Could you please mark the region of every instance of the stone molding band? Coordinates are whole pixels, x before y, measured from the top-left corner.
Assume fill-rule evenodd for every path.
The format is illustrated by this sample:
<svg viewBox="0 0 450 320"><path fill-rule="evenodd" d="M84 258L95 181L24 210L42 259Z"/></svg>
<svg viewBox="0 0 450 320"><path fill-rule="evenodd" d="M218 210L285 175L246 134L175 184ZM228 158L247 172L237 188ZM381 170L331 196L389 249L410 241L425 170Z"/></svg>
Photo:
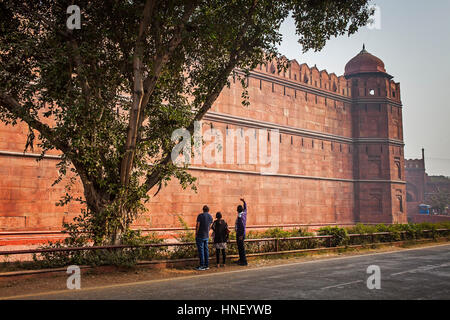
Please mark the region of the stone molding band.
<svg viewBox="0 0 450 320"><path fill-rule="evenodd" d="M379 183L402 184L406 184L406 181L392 180L383 180L371 179L361 180L338 178L334 178L311 176L290 174L276 173L266 173L255 171L250 171L227 169L212 168L200 167L189 167L188 171L189 170L207 171L225 173L230 173L243 174L264 176L277 177L293 178L300 179L314 180L327 181L344 182L353 183Z"/></svg>
<svg viewBox="0 0 450 320"><path fill-rule="evenodd" d="M8 156L23 157L36 158L40 158L41 156L41 154L40 154L21 152L8 151L0 150L0 155L3 156ZM61 160L61 156L59 155L51 155L45 154L43 157L44 159Z"/></svg>
<svg viewBox="0 0 450 320"><path fill-rule="evenodd" d="M255 175L273 177L279 177L301 179L313 180L326 181L331 181L353 183L379 183L402 184L406 184L406 181L390 180L378 180L374 179L370 180L361 180L351 179L337 178L321 177L301 175L290 174L276 173L266 173L255 171L250 171L227 169L200 167L192 166L187 169L189 170L204 171L226 173L244 174L251 175ZM38 158L42 155L39 154L4 151L0 150L0 156L10 156L21 157ZM59 160L62 158L57 155L44 155L42 158L52 160Z"/></svg>
<svg viewBox="0 0 450 320"><path fill-rule="evenodd" d="M279 124L235 116L227 114L215 112L207 112L203 118L203 120L212 121L236 125L239 126L243 126L260 129L277 129L280 133L294 135L311 138L337 142L351 144L358 144L363 143L367 144L372 143L387 143L396 146L404 147L404 141L387 138L353 138L331 134L318 132Z"/></svg>

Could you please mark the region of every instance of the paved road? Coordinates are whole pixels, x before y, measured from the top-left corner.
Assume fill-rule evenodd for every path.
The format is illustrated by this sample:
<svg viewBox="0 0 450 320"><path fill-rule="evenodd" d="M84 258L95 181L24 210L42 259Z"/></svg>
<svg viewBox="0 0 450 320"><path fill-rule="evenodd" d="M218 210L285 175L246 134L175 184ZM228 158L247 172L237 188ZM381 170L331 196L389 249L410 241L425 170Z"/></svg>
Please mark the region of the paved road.
<svg viewBox="0 0 450 320"><path fill-rule="evenodd" d="M240 269L236 271L198 275L184 278L150 281L143 283L97 288L98 289L73 290L30 297L25 299L181 299L185 300L200 299L361 299L450 299L450 245L440 245L432 247L406 250L387 253L370 254L337 258L253 269ZM368 290L366 282L369 275L366 268L370 265L379 265L381 272L381 289Z"/></svg>

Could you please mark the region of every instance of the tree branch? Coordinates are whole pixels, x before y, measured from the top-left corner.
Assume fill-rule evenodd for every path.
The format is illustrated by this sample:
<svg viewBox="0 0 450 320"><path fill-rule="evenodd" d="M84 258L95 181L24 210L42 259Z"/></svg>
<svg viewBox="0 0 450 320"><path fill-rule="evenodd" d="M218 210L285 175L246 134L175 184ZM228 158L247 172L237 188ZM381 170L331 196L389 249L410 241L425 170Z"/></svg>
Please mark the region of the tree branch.
<svg viewBox="0 0 450 320"><path fill-rule="evenodd" d="M255 12L257 0L254 0L252 6L249 10L246 22L236 37L234 49L231 54L227 64L223 71L219 75L215 82L214 80L215 85L206 98L202 106L196 114L187 128L191 135L193 134L195 122L201 120L208 110L209 110L220 94L227 81L230 74L234 69L238 63L242 55L242 46L252 47L250 43L246 43L244 36L248 29L253 24L252 17ZM146 192L150 191L160 181L162 172L157 169L148 174L145 182ZM171 150L169 150L156 167L160 166L164 166L172 162L171 155ZM160 191L159 188L156 194Z"/></svg>
<svg viewBox="0 0 450 320"><path fill-rule="evenodd" d="M33 129L37 130L44 138L51 142L54 146L60 150L65 153L70 153L70 146L56 138L56 133L49 126L43 123L34 117L30 115L20 103L14 98L0 91L0 106L4 108L14 115L29 125Z"/></svg>
<svg viewBox="0 0 450 320"><path fill-rule="evenodd" d="M146 78L144 82L144 88L143 107L141 110L140 121L138 127L140 130L145 119L143 113L153 93L163 68L169 60L172 55L181 43L182 39L181 35L186 29L186 24L188 20L191 16L195 9L196 5L196 1L188 1L189 5L184 14L182 18L182 22L179 26L177 33L172 37L168 44L165 48L160 54L156 56L152 64L154 67L153 71L153 75Z"/></svg>
<svg viewBox="0 0 450 320"><path fill-rule="evenodd" d="M130 117L126 145L126 153L121 162L121 185L127 185L133 165L136 145L138 139L138 135L144 121L144 110L147 105L154 90L163 68L182 41L182 33L184 32L186 23L195 9L195 1L189 1L188 6L185 11L182 18L182 22L179 26L177 31L161 52L157 54L152 63L152 74L142 81L142 66L143 44L143 36L149 24L150 15L154 7L151 6L150 1L147 1L144 11L144 16L142 21L136 46L135 57L133 63L135 70L133 101L133 105L130 111ZM141 56L139 61L139 52Z"/></svg>
<svg viewBox="0 0 450 320"><path fill-rule="evenodd" d="M141 20L133 58L133 93L132 104L130 111L126 142L125 147L125 154L121 162L120 173L120 181L123 186L128 184L133 164L137 137L139 118L141 113L143 93L144 91L142 64L144 49L144 43L143 43L150 21L155 3L155 1L147 0L144 8L142 20Z"/></svg>

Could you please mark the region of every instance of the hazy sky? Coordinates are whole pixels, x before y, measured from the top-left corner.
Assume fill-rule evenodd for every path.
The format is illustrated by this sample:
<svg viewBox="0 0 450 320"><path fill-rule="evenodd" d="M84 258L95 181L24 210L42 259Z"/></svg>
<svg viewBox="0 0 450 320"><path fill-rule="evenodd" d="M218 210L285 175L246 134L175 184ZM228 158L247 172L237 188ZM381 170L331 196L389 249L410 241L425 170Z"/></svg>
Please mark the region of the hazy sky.
<svg viewBox="0 0 450 320"><path fill-rule="evenodd" d="M344 36L330 40L322 51L303 54L295 33L295 28L292 18L285 22L281 30L284 38L279 50L289 59L295 59L300 63L306 63L312 67L315 63L320 70L325 69L330 73L343 74L345 65L351 58L361 51L363 42L366 46L366 50L384 61L387 72L394 76L395 82L400 82L403 107L403 117L405 148L405 158L421 158L421 147L425 148L425 163L427 173L431 175L443 175L450 176L450 11L450 0L435 0L429 1L407 0L378 0L371 2L380 8L380 29L364 27L357 33L349 37Z"/></svg>

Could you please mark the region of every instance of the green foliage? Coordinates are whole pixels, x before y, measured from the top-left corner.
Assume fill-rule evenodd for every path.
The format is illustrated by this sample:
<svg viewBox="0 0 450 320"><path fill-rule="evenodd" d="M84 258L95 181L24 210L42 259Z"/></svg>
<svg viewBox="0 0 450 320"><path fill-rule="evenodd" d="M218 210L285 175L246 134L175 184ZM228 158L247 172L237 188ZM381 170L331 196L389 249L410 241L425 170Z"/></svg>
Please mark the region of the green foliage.
<svg viewBox="0 0 450 320"><path fill-rule="evenodd" d="M333 247L340 246L347 244L349 239L348 234L346 229L335 226L327 226L319 229L318 233L320 234L318 235L330 235L334 237L330 239L329 245Z"/></svg>
<svg viewBox="0 0 450 320"><path fill-rule="evenodd" d="M165 241L155 233L150 233L146 235L141 235L140 231L136 231L132 230L127 233L124 238L124 244L127 245L138 246L137 248L133 248L133 255L136 256L136 259L143 260L152 260L167 256L166 255L167 247L143 247L143 245L152 244L161 244Z"/></svg>
<svg viewBox="0 0 450 320"><path fill-rule="evenodd" d="M177 234L175 238L179 243L194 243L190 245L180 246L176 246L168 253L170 258L173 259L189 258L196 257L197 253L197 250L195 242L195 235L194 231L190 230L188 225L181 215L177 216L179 222L184 229L181 233Z"/></svg>
<svg viewBox="0 0 450 320"><path fill-rule="evenodd" d="M130 248L121 248L92 250L66 251L46 252L38 254L33 254L33 259L39 266L44 268L49 267L60 267L70 265L88 265L92 266L109 265L124 267L131 267L135 265L138 260L152 260L156 258L165 257L166 247L143 247L144 244L158 244L163 243L163 240L153 233L144 236L138 231L129 231L123 236L123 245L137 246ZM87 239L78 236L74 238L69 237L60 242L51 242L40 247L40 249L65 248L72 247L88 247L90 242L81 242Z"/></svg>
<svg viewBox="0 0 450 320"><path fill-rule="evenodd" d="M443 222L441 223L397 224L389 225L380 224L375 226L373 225L369 225L357 224L356 226L347 229L348 233L353 234L367 234L368 236L364 238L352 238L350 243L355 244L378 242L388 242L406 240L412 240L426 238L436 238L438 235L437 229L448 229L450 226L450 222ZM376 233L380 233L382 232L390 232L386 235L376 235ZM440 236L446 236L447 232L442 232ZM429 230L432 232L427 232L424 230Z"/></svg>
<svg viewBox="0 0 450 320"><path fill-rule="evenodd" d="M309 249L318 247L321 243L320 240L314 239L288 240L283 240L281 239L288 238L308 236L312 236L314 233L307 232L304 228L284 230L282 228L276 227L277 228L272 228L262 231L250 231L247 235L246 239L256 239L273 238L280 239L277 246L275 241L259 242L246 242L246 251L249 253L256 253L276 251L276 250L281 251L301 249ZM237 248L232 249L237 253ZM229 238L232 238L231 233ZM233 234L233 239L236 237Z"/></svg>
<svg viewBox="0 0 450 320"><path fill-rule="evenodd" d="M314 235L311 233L306 231L306 229L300 229L302 228L297 229L293 229L285 230L279 227L274 227L276 228L271 228L267 229L264 231L250 231L248 232L246 237L247 239L268 238L283 238L296 237L307 236Z"/></svg>

